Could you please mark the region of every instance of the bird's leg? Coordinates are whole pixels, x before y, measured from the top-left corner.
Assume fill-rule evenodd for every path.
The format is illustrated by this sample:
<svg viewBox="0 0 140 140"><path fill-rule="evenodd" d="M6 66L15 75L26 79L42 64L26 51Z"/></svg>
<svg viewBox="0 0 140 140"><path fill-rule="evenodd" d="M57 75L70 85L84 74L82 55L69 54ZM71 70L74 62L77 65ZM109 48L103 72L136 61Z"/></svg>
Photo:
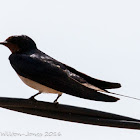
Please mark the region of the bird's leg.
<svg viewBox="0 0 140 140"><path fill-rule="evenodd" d="M54 103L58 104L58 102L57 101L62 94L58 94L57 98L54 100Z"/></svg>
<svg viewBox="0 0 140 140"><path fill-rule="evenodd" d="M36 100L35 97L36 96L42 93L40 92L37 93L29 98L31 100Z"/></svg>

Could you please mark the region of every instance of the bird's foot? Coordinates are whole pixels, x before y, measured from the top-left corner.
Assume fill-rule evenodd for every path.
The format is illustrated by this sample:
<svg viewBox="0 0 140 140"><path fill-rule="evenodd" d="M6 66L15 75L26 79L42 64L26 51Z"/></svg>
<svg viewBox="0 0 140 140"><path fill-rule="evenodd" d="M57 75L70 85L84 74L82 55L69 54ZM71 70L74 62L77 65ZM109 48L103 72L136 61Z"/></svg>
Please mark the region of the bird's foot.
<svg viewBox="0 0 140 140"><path fill-rule="evenodd" d="M40 92L38 92L38 93L30 97L29 100L36 101L38 101L34 98L38 95L42 93Z"/></svg>
<svg viewBox="0 0 140 140"><path fill-rule="evenodd" d="M59 104L57 100L58 100L61 95L62 94L58 94L57 98L55 99L53 103L58 104Z"/></svg>
<svg viewBox="0 0 140 140"><path fill-rule="evenodd" d="M38 101L32 96L28 99L32 101Z"/></svg>
<svg viewBox="0 0 140 140"><path fill-rule="evenodd" d="M60 103L56 100L52 103L57 104L58 104Z"/></svg>

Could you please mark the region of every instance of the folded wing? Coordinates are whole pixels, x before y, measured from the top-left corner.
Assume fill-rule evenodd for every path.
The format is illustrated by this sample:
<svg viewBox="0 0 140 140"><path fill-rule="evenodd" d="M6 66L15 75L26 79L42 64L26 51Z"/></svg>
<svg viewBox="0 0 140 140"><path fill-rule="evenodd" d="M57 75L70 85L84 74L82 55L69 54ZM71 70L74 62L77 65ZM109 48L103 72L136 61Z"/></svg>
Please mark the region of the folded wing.
<svg viewBox="0 0 140 140"><path fill-rule="evenodd" d="M86 75L87 74L82 73L78 71L73 68L66 65L64 66L71 72L77 75L78 75L84 79L90 84L100 88L103 89L107 89L120 88L121 86L121 84L120 83L116 83L104 81L97 79L91 77Z"/></svg>
<svg viewBox="0 0 140 140"><path fill-rule="evenodd" d="M43 85L68 94L78 97L92 100L110 102L114 102L120 99L101 93L104 92L108 92L104 89L107 87L110 88L114 88L119 87L119 85L110 83L102 81L98 80L100 82L96 83L97 80L87 76L87 75L81 73L72 68L61 63L42 53L43 54L38 55L38 53L34 53L33 55L17 54L12 54L9 58L12 66L18 74L24 77L35 81ZM101 87L100 85L101 82Z"/></svg>

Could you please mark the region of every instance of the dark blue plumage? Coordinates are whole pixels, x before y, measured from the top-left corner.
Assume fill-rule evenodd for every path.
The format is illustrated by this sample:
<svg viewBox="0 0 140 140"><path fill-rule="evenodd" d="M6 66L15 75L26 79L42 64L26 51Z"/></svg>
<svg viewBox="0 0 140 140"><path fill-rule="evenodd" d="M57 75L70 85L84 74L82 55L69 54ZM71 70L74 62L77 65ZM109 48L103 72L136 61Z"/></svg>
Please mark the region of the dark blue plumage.
<svg viewBox="0 0 140 140"><path fill-rule="evenodd" d="M86 83L86 80L85 80L81 77L80 76L73 73L68 69L66 68L70 68L57 61L47 55L36 49L27 53L21 54L23 53L12 54L9 58L12 66L18 74L26 78L30 79L48 87L52 88L61 92L62 92L75 96L88 99L100 101L108 101L110 102L117 101L117 98L102 94L103 93L98 93L98 92L83 85L82 84L82 83Z"/></svg>
<svg viewBox="0 0 140 140"><path fill-rule="evenodd" d="M12 51L12 53L9 58L11 64L14 69L17 73L18 75L36 82L42 85L56 90L67 94L82 98L99 101L112 102L119 100L118 98L107 95L102 93L103 92L108 93L107 89L115 88L119 88L121 84L103 81L93 78L90 77L66 65L54 59L37 49L36 45L32 39L26 36L12 36L6 40L5 44L3 43L6 46Z"/></svg>

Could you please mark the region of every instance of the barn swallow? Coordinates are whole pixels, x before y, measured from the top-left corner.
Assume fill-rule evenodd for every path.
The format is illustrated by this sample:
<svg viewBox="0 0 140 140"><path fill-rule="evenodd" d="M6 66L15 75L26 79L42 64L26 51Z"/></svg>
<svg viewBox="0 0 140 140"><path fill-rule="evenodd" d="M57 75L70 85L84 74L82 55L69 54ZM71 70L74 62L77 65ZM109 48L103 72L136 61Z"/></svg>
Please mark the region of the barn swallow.
<svg viewBox="0 0 140 140"><path fill-rule="evenodd" d="M1 44L9 48L12 54L9 57L10 62L13 68L22 81L27 85L32 88L38 90L38 93L34 95L29 98L35 100L35 96L42 93L54 93L58 94L58 96L54 102L57 103L58 98L64 93L78 97L91 100L109 102L115 102L120 99L119 98L111 96L105 93L110 93L107 89L119 88L122 86L118 83L114 83L96 79L89 76L85 74L80 72L73 68L56 60L39 50L36 45L34 41L29 37L25 35L18 35L14 36L11 36L4 41L5 42L0 42L0 44Z"/></svg>

